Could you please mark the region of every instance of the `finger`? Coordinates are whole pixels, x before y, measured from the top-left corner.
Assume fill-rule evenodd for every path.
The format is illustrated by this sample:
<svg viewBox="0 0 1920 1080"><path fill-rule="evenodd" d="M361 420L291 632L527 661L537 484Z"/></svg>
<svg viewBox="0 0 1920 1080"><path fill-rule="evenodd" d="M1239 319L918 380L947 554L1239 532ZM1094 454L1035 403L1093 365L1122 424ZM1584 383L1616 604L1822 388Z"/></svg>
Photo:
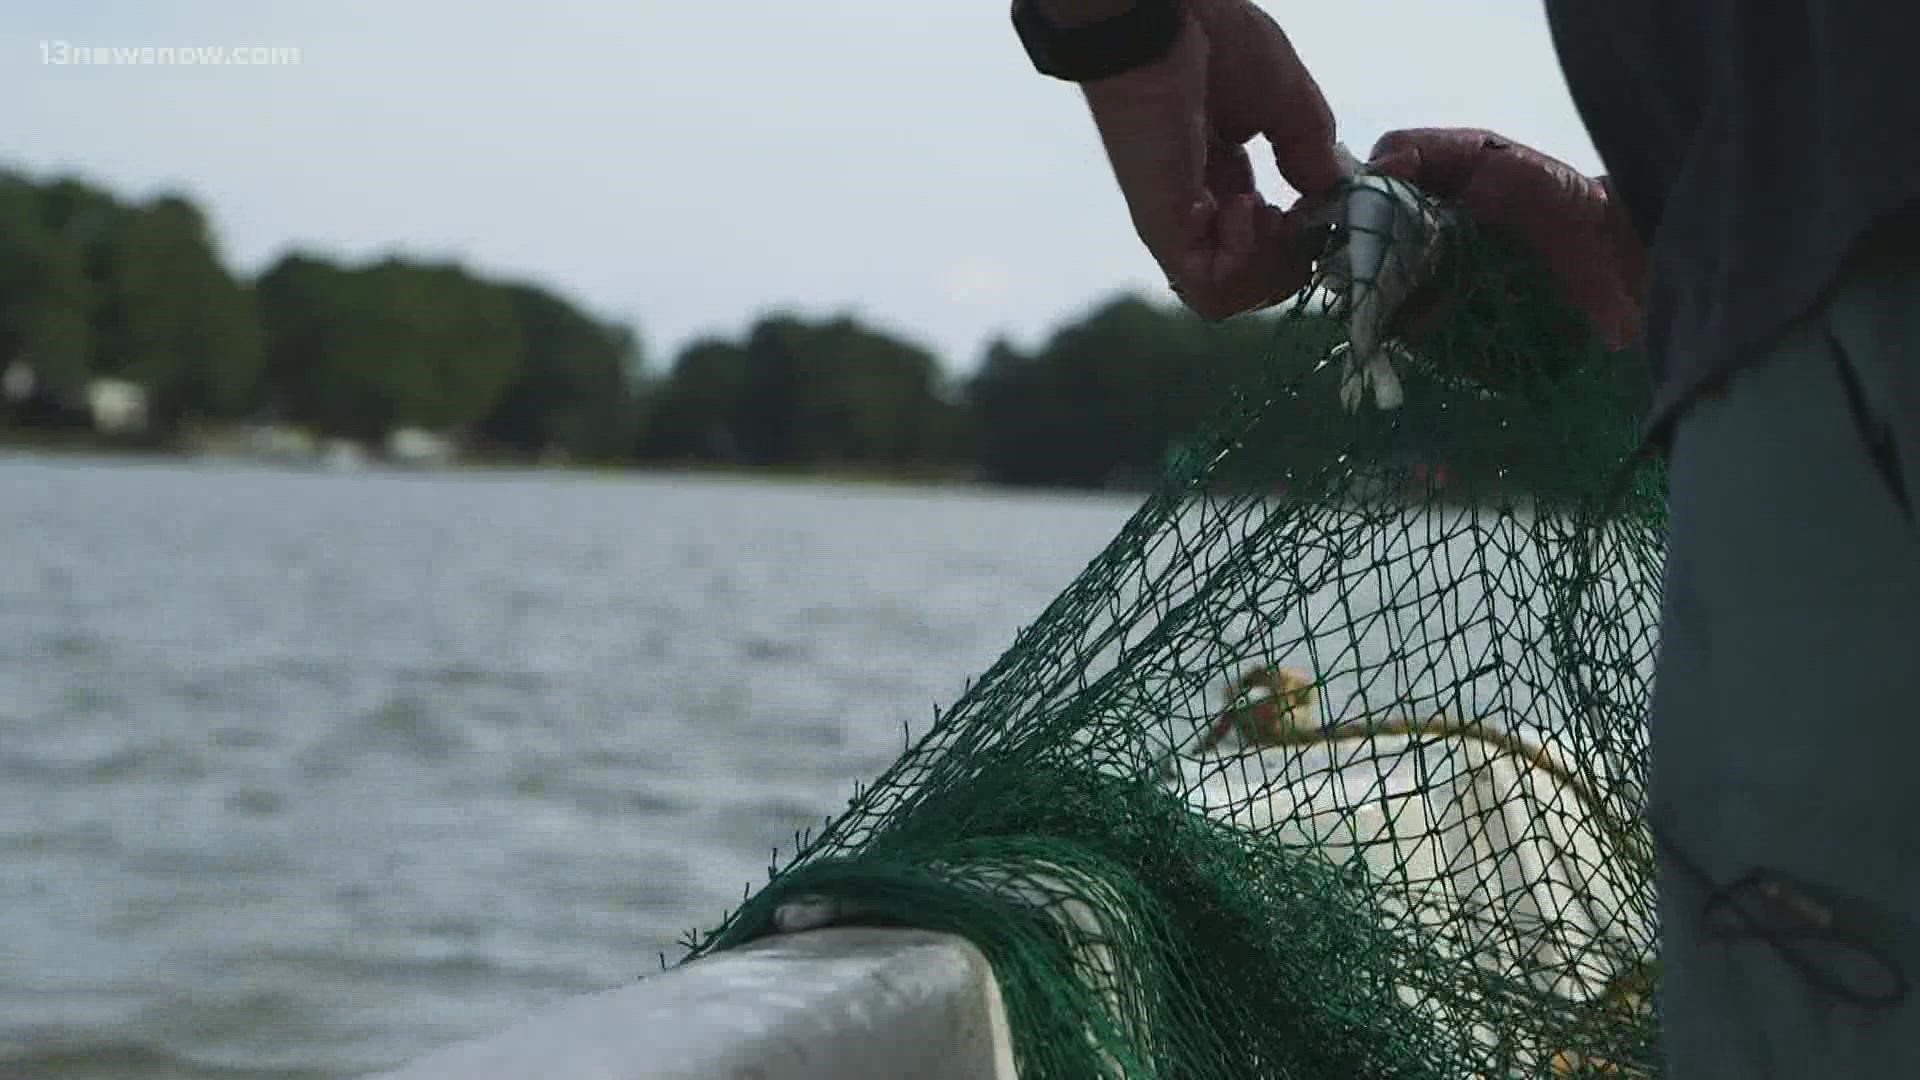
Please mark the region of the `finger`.
<svg viewBox="0 0 1920 1080"><path fill-rule="evenodd" d="M1255 215L1260 202L1258 195L1244 194L1221 200L1198 243L1169 269L1184 303L1198 315L1211 320L1226 319L1245 309L1248 278L1253 264Z"/></svg>
<svg viewBox="0 0 1920 1080"><path fill-rule="evenodd" d="M1201 34L1184 34L1167 61L1152 68L1086 84L1083 89L1112 168L1141 239L1163 264L1194 246L1211 216L1213 199L1208 190L1206 173L1211 130L1205 117L1205 41Z"/></svg>
<svg viewBox="0 0 1920 1080"><path fill-rule="evenodd" d="M1417 143L1403 140L1389 145L1384 149L1377 145L1371 158L1367 164L1372 171L1410 183L1424 190L1429 190L1428 185L1422 183L1421 171L1423 160L1420 148Z"/></svg>
<svg viewBox="0 0 1920 1080"><path fill-rule="evenodd" d="M1331 229L1314 219L1309 205L1304 213L1299 205L1286 213L1270 206L1259 223L1255 265L1264 268L1265 275L1261 285L1264 298L1260 306L1271 306L1295 294L1309 282L1316 261L1324 250Z"/></svg>
<svg viewBox="0 0 1920 1080"><path fill-rule="evenodd" d="M1206 167L1206 185L1218 199L1255 192L1256 184L1251 162L1244 146L1216 137L1210 143Z"/></svg>
<svg viewBox="0 0 1920 1080"><path fill-rule="evenodd" d="M1308 282L1314 261L1324 244L1325 228L1303 228L1295 217L1252 197L1222 207L1212 289L1189 298L1189 306L1205 318L1221 319L1272 306L1297 293Z"/></svg>
<svg viewBox="0 0 1920 1080"><path fill-rule="evenodd" d="M1377 141L1369 156L1369 166L1414 184L1429 194L1444 199L1457 199L1473 180L1489 151L1503 149L1509 144L1492 133L1482 129L1454 129L1416 128L1388 132Z"/></svg>
<svg viewBox="0 0 1920 1080"><path fill-rule="evenodd" d="M1342 199L1338 190L1331 190L1320 195L1300 198L1291 208L1283 213L1282 220L1288 228L1303 232L1316 229L1324 231L1344 220Z"/></svg>
<svg viewBox="0 0 1920 1080"><path fill-rule="evenodd" d="M1606 201L1599 197L1592 180L1566 164L1538 152L1495 141L1480 151L1456 197L1463 208L1484 224L1513 226L1544 235L1555 232L1569 235L1602 227Z"/></svg>
<svg viewBox="0 0 1920 1080"><path fill-rule="evenodd" d="M1197 315L1210 320L1220 320L1274 305L1297 293L1310 279L1314 263L1325 247L1330 228L1312 213L1321 200L1301 200L1291 212L1267 204L1256 192L1221 199L1203 231L1198 248L1165 266L1184 304Z"/></svg>
<svg viewBox="0 0 1920 1080"><path fill-rule="evenodd" d="M1335 153L1336 127L1330 105L1283 30L1263 11L1248 4L1248 8L1265 27L1265 39L1271 51L1263 67L1272 80L1262 99L1272 104L1257 127L1270 144L1277 169L1290 186L1305 196L1317 195L1333 189L1342 179L1342 169Z"/></svg>
<svg viewBox="0 0 1920 1080"><path fill-rule="evenodd" d="M1290 186L1303 195L1318 195L1335 189L1345 176L1334 149L1333 128L1330 121L1324 127L1305 130L1289 130L1271 126L1266 132L1277 170Z"/></svg>
<svg viewBox="0 0 1920 1080"><path fill-rule="evenodd" d="M1255 247L1256 217L1265 204L1257 194L1245 193L1224 200L1217 221L1217 271L1220 277L1228 280L1247 272L1251 265Z"/></svg>
<svg viewBox="0 0 1920 1080"><path fill-rule="evenodd" d="M1315 195L1334 188L1343 176L1335 150L1335 124L1331 108L1285 33L1273 19L1252 3L1196 4L1194 10L1221 59L1215 68L1213 104L1219 132L1229 142L1242 145L1257 135L1266 137L1282 179L1302 194Z"/></svg>

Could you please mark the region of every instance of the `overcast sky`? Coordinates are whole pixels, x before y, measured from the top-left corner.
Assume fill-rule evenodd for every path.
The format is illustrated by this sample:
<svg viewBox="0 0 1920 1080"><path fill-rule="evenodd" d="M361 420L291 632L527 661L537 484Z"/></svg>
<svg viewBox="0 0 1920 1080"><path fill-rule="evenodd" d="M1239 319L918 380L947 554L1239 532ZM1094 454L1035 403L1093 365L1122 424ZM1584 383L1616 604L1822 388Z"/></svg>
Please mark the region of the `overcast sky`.
<svg viewBox="0 0 1920 1080"><path fill-rule="evenodd" d="M253 273L293 247L356 260L391 252L462 259L486 272L534 278L638 329L657 367L693 335L737 333L765 308L855 312L935 348L954 371L969 370L997 332L1026 343L1118 288L1161 288L1151 261L1135 240L1076 91L1032 73L1009 28L1006 0L200 0L6 0L0 21L0 162L36 174L73 170L124 195L182 189L208 209L229 262ZM1492 127L1593 171L1599 168L1555 66L1540 4L1526 0L1270 0L1333 105L1344 138L1360 155L1390 127L1459 124ZM80 66L55 62L77 46L284 46L300 50L293 66ZM1262 186L1280 191L1268 158Z"/></svg>

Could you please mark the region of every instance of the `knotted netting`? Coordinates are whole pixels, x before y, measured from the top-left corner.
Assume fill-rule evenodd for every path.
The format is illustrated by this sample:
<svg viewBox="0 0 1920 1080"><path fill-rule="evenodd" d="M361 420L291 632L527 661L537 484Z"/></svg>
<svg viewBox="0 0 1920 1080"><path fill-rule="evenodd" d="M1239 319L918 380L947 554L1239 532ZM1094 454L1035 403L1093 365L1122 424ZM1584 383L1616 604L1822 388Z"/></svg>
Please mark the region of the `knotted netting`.
<svg viewBox="0 0 1920 1080"><path fill-rule="evenodd" d="M1640 818L1665 527L1660 463L1635 455L1647 372L1638 357L1606 352L1525 258L1402 190L1416 228L1387 227L1375 236L1425 246L1399 263L1363 254L1366 232L1348 219L1342 252L1275 322L1271 362L1254 384L1230 389L1218 421L1179 448L1162 482L1109 545L923 736L713 931L690 939L689 959L782 930L829 921L905 924L967 936L994 964L1023 1077L1487 1077L1654 1073L1652 849ZM1424 333L1399 341L1363 307L1366 288L1450 297ZM1386 408L1359 399L1381 360L1398 392Z"/></svg>

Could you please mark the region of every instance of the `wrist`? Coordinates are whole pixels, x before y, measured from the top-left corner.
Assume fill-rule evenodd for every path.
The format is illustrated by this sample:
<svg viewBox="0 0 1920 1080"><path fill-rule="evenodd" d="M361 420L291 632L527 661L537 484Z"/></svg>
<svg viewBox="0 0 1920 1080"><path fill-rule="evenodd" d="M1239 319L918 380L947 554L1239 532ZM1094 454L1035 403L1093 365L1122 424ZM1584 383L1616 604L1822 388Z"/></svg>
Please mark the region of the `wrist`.
<svg viewBox="0 0 1920 1080"><path fill-rule="evenodd" d="M1179 45L1189 21L1183 0L1013 0L1011 16L1015 31L1034 66L1042 74L1084 86L1155 66Z"/></svg>
<svg viewBox="0 0 1920 1080"><path fill-rule="evenodd" d="M1071 29L1088 25L1124 14L1134 6L1135 0L1036 0L1036 6L1043 17L1052 24L1063 29Z"/></svg>

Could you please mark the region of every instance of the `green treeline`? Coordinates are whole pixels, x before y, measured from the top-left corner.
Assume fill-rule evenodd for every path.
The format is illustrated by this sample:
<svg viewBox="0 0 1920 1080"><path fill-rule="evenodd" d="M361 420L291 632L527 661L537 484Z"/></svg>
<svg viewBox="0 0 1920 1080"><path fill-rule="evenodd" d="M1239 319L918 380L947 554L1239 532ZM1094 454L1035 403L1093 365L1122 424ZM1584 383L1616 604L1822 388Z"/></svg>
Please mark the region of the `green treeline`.
<svg viewBox="0 0 1920 1080"><path fill-rule="evenodd" d="M218 258L207 218L191 201L171 195L133 204L72 178L37 184L17 175L0 174L0 370L22 362L34 372L33 402L12 404L5 419L15 426L88 426L85 388L92 379L121 379L143 388L152 435L163 442L191 429L266 422L302 427L325 436L375 441L402 426L449 434L478 450L508 455L556 451L584 460L627 461L637 449L646 392L637 341L630 329L592 319L566 300L532 284L485 280L454 264L398 259L351 267L299 254L287 256L253 280L239 279Z"/></svg>
<svg viewBox="0 0 1920 1080"><path fill-rule="evenodd" d="M615 464L714 465L967 477L1009 484L1091 486L1143 480L1161 469L1172 447L1223 404L1224 387L1247 380L1271 356L1273 324L1267 317L1208 324L1175 308L1120 296L1061 326L1033 352L995 342L972 377L954 381L928 349L849 317L764 316L737 337L694 341L665 363L649 365L632 328L598 319L538 284L488 279L453 263L395 258L351 265L296 252L248 280L222 264L206 214L178 195L132 203L72 177L39 181L0 171L0 372L25 366L34 374L31 398L0 394L0 437L22 437L28 428L89 431L88 387L105 378L134 383L146 393L145 440L175 446L190 434L267 423L375 445L398 428L417 428L449 438L469 457Z"/></svg>

